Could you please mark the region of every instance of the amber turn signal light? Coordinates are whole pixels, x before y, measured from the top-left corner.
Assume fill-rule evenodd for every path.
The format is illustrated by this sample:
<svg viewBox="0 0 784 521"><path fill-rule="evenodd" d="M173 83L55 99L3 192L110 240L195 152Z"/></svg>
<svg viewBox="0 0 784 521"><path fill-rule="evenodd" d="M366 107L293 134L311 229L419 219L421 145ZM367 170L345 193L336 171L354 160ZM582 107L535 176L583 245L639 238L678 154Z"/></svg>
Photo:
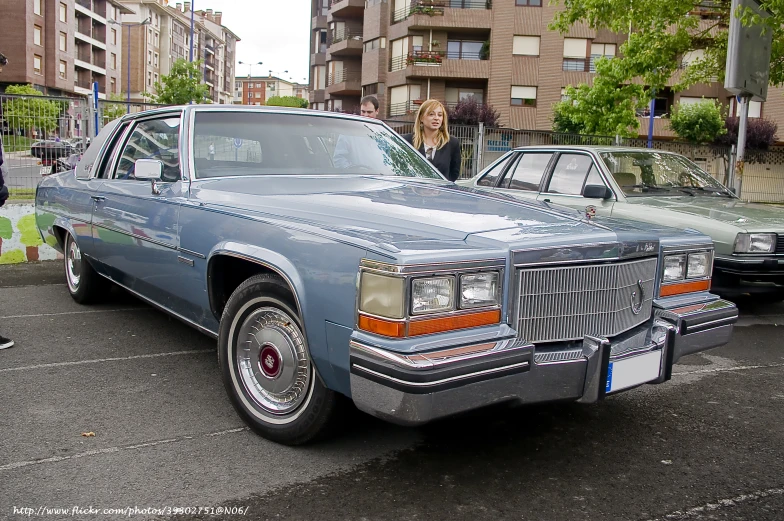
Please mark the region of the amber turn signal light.
<svg viewBox="0 0 784 521"><path fill-rule="evenodd" d="M711 286L711 279L703 280L690 282L686 282L666 285L661 287L660 292L660 297L665 297L689 293L709 290Z"/></svg>

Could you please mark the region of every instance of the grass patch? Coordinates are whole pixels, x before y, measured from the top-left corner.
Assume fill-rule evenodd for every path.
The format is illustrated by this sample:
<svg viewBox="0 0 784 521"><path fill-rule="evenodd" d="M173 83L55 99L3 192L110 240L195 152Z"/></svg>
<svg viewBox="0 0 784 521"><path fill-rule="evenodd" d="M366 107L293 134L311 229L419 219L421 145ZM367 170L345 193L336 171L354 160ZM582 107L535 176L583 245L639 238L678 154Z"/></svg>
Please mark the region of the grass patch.
<svg viewBox="0 0 784 521"><path fill-rule="evenodd" d="M33 139L21 136L3 136L3 145L5 152L17 152L24 151L29 152L31 146L34 141Z"/></svg>
<svg viewBox="0 0 784 521"><path fill-rule="evenodd" d="M9 188L9 200L27 200L35 198L35 189L23 188Z"/></svg>

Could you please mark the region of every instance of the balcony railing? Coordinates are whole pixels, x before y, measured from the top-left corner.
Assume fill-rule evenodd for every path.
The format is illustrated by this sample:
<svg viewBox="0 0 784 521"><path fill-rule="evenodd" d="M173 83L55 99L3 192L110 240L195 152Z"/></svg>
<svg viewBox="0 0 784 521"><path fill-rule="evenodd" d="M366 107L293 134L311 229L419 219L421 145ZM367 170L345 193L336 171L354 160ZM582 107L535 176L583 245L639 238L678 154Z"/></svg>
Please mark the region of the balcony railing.
<svg viewBox="0 0 784 521"><path fill-rule="evenodd" d="M396 23L405 20L410 16L419 14L423 15L436 16L443 15L445 8L460 9L492 9L492 0L413 0L409 7L403 8L392 12L392 23Z"/></svg>
<svg viewBox="0 0 784 521"><path fill-rule="evenodd" d="M327 85L333 85L338 83L347 82L361 82L361 71L342 70L337 72L329 74L328 79Z"/></svg>
<svg viewBox="0 0 784 521"><path fill-rule="evenodd" d="M345 29L336 29L330 32L328 36L328 40L327 45L330 46L339 42L347 40L353 40L362 41L363 37L362 31L353 29L343 28Z"/></svg>
<svg viewBox="0 0 784 521"><path fill-rule="evenodd" d="M471 60L473 61L486 60L490 57L487 53L477 52L449 51L451 52L418 50L409 53L407 56L397 56L392 58L390 62L390 72L401 70L409 65L432 66L440 66L445 59L454 60Z"/></svg>
<svg viewBox="0 0 784 521"><path fill-rule="evenodd" d="M401 103L390 104L389 109L389 117L401 116L414 113L418 110L421 103L420 99L416 101L413 100Z"/></svg>
<svg viewBox="0 0 784 521"><path fill-rule="evenodd" d="M581 72L589 72L590 68L590 63L588 59L584 58L564 58L562 68L563 71Z"/></svg>

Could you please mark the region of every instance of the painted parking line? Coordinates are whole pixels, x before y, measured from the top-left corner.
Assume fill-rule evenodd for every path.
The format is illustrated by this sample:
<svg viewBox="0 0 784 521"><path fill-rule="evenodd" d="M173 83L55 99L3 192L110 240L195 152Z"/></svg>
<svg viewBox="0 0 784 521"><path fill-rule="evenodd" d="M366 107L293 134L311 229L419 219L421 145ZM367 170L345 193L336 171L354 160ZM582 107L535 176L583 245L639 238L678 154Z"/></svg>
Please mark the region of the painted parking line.
<svg viewBox="0 0 784 521"><path fill-rule="evenodd" d="M47 313L37 314L16 315L4 316L0 316L0 320L6 319L29 318L36 318L57 316L61 316L85 314L107 313L122 312L151 310L154 308L148 307L134 307L130 308L123 308L103 310L86 310L66 312Z"/></svg>
<svg viewBox="0 0 784 521"><path fill-rule="evenodd" d="M784 495L784 488L778 487L739 495L731 498L721 499L711 503L681 511L677 511L664 515L666 516L648 520L649 521L682 521L698 517L706 513L713 512L733 507L739 504L774 496Z"/></svg>
<svg viewBox="0 0 784 521"><path fill-rule="evenodd" d="M183 436L131 445L110 447L88 451L66 456L56 456L47 458L9 463L4 465L0 465L0 471L12 470L25 467L50 463L56 463L64 461L106 454L118 453L125 451L137 450L164 445L184 442L190 440L204 438L212 438L246 431L250 431L248 427L236 428L218 431L195 436Z"/></svg>
<svg viewBox="0 0 784 521"><path fill-rule="evenodd" d="M34 370L57 367L76 366L81 365L131 360L142 359L199 354L209 353L214 354L216 350L208 349L198 349L196 350L189 350L148 354L123 357L117 357L96 359L75 361L51 363L0 369L0 373L4 373L17 371Z"/></svg>

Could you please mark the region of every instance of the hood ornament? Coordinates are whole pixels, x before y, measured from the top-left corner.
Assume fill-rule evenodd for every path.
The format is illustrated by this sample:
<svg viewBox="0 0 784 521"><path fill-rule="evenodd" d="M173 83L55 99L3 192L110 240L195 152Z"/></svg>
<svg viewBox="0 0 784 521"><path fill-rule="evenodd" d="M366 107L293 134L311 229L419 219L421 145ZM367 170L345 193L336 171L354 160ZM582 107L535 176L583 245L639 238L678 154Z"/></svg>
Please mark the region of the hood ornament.
<svg viewBox="0 0 784 521"><path fill-rule="evenodd" d="M639 315L642 309L643 305L645 301L645 291L642 280L638 280L637 285L639 289L639 300L638 297L638 293L636 290L632 292L630 296L632 314Z"/></svg>
<svg viewBox="0 0 784 521"><path fill-rule="evenodd" d="M591 205L590 205L585 208L585 216L587 220L591 220L596 217L597 210L595 206Z"/></svg>

